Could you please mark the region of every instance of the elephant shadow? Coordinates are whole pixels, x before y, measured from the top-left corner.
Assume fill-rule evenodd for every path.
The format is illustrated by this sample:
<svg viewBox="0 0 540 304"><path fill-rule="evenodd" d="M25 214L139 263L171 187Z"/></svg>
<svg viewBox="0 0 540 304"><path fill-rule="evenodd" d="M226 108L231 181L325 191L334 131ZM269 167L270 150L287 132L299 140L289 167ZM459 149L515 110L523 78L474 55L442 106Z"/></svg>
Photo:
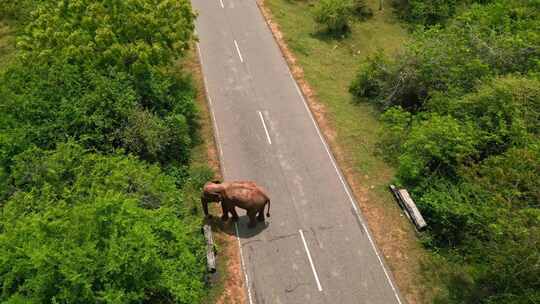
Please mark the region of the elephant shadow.
<svg viewBox="0 0 540 304"><path fill-rule="evenodd" d="M249 217L246 215L241 215L236 222L231 219L226 221L222 221L219 217L214 217L208 220L212 226L214 230L219 230L229 235L241 238L250 238L257 235L269 227L269 223L267 219L265 222L257 222L256 227L252 228L248 228ZM238 230L238 235L236 234Z"/></svg>

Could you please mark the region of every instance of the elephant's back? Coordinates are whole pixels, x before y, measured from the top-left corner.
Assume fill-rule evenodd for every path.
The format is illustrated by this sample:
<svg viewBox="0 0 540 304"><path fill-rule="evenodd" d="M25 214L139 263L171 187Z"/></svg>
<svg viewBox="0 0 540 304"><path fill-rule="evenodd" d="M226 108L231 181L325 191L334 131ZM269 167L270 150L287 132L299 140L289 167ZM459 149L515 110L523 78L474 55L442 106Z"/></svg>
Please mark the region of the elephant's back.
<svg viewBox="0 0 540 304"><path fill-rule="evenodd" d="M228 189L227 193L227 197L232 200L236 201L240 203L243 202L259 204L264 203L268 200L267 196L262 190L257 187L247 187L240 186L236 187L232 187Z"/></svg>

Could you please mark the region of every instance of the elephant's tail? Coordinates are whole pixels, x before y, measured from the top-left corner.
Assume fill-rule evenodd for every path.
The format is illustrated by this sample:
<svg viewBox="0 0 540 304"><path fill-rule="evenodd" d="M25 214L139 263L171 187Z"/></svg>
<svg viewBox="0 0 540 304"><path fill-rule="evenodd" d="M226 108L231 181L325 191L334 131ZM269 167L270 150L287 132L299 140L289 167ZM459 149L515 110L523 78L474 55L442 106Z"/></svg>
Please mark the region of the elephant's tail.
<svg viewBox="0 0 540 304"><path fill-rule="evenodd" d="M270 217L270 201L268 198L267 203L267 207L268 205L266 216L269 217Z"/></svg>

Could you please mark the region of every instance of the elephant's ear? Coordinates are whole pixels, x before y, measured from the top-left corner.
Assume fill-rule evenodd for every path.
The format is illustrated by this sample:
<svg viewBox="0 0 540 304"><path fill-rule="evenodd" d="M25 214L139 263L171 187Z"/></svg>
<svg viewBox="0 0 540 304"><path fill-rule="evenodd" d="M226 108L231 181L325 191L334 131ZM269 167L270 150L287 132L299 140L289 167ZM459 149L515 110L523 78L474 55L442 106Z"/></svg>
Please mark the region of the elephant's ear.
<svg viewBox="0 0 540 304"><path fill-rule="evenodd" d="M221 201L223 197L223 192L219 190L215 190L213 191L207 192L211 195L218 198L216 199L220 201Z"/></svg>

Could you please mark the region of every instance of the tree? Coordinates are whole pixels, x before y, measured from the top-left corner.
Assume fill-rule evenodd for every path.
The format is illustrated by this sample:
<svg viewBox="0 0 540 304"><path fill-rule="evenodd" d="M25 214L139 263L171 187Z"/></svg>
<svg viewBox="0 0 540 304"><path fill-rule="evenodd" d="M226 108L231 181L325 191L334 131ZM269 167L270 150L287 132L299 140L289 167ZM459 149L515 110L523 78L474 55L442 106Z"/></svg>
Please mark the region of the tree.
<svg viewBox="0 0 540 304"><path fill-rule="evenodd" d="M316 5L313 11L314 19L316 22L325 27L328 32L335 34L341 34L349 29L349 22L354 10L354 4L352 0L321 0Z"/></svg>

